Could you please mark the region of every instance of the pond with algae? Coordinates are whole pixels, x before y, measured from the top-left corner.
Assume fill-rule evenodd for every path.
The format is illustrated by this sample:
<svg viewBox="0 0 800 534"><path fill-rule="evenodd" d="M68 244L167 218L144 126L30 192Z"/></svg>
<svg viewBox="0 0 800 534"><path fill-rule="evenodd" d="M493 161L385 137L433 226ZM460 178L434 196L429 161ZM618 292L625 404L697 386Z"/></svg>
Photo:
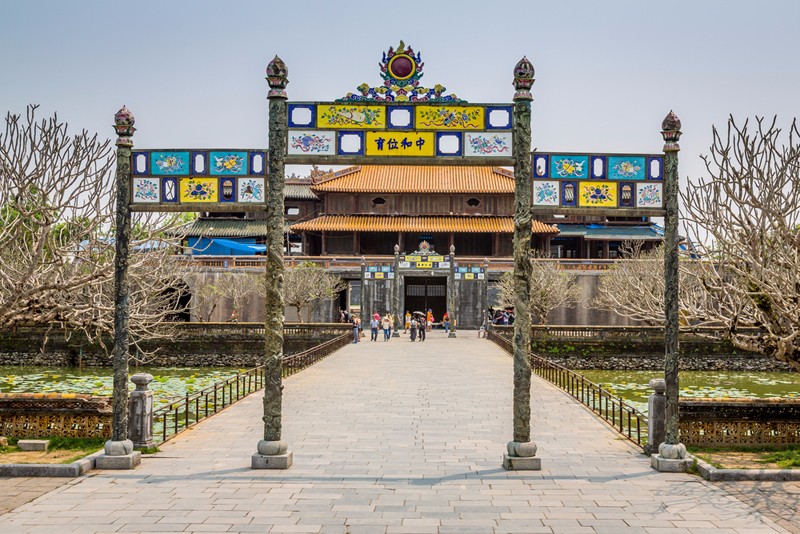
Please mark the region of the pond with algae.
<svg viewBox="0 0 800 534"><path fill-rule="evenodd" d="M679 376L680 398L777 398L800 399L800 373L792 372L703 371L681 371ZM652 378L663 378L663 374L656 371L618 371L596 370L578 370L574 371L614 394L622 397L641 411L647 412L647 400L652 391L648 384Z"/></svg>
<svg viewBox="0 0 800 534"><path fill-rule="evenodd" d="M48 367L0 366L0 393L84 393L103 396L110 396L113 388L113 368L88 367L80 368ZM153 368L141 367L137 369L131 368L131 374L140 373L151 373L154 377L148 388L154 392L155 408L168 404L189 394L206 388L218 381L224 380L244 370L237 368ZM131 382L128 387L133 390L134 386Z"/></svg>

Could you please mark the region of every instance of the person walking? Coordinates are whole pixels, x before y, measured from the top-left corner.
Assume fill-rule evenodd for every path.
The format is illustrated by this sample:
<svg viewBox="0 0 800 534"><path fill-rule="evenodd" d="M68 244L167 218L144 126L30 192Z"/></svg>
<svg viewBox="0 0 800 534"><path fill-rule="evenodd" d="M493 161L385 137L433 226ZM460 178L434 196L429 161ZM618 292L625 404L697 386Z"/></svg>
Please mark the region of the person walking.
<svg viewBox="0 0 800 534"><path fill-rule="evenodd" d="M445 312L443 316L443 322L446 333L449 333L450 325L450 319L449 312Z"/></svg>
<svg viewBox="0 0 800 534"><path fill-rule="evenodd" d="M407 333L410 328L411 320L411 314L408 310L405 312L404 321L404 333Z"/></svg>
<svg viewBox="0 0 800 534"><path fill-rule="evenodd" d="M354 344L359 342L361 323L359 316L354 316L352 320L354 339Z"/></svg>
<svg viewBox="0 0 800 534"><path fill-rule="evenodd" d="M387 313L382 320L382 325L384 337L384 342L389 341L391 336L391 324L392 320L390 314Z"/></svg>
<svg viewBox="0 0 800 534"><path fill-rule="evenodd" d="M380 321L376 318L377 314L374 314L370 321L371 337L370 341L377 341L379 325L380 325Z"/></svg>
<svg viewBox="0 0 800 534"><path fill-rule="evenodd" d="M426 315L425 319L426 323L426 328L429 332L431 330L433 322L434 322L434 317L432 311L432 309L428 309Z"/></svg>
<svg viewBox="0 0 800 534"><path fill-rule="evenodd" d="M416 341L417 335L418 324L415 318L412 318L410 322L409 331L410 329L410 339L412 342Z"/></svg>
<svg viewBox="0 0 800 534"><path fill-rule="evenodd" d="M424 342L426 338L426 330L428 327L428 325L424 317L420 317L419 324L419 340L420 342Z"/></svg>

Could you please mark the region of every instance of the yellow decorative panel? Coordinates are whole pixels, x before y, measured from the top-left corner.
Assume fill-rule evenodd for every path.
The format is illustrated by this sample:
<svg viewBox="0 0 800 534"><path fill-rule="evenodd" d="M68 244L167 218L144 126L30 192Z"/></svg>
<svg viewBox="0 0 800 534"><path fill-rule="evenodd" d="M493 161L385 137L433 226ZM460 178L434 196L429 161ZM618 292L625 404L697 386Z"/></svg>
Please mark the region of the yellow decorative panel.
<svg viewBox="0 0 800 534"><path fill-rule="evenodd" d="M377 129L386 128L386 106L374 106L347 104L339 105L322 104L317 106L317 128L355 129Z"/></svg>
<svg viewBox="0 0 800 534"><path fill-rule="evenodd" d="M366 156L435 156L435 133L431 132L366 132Z"/></svg>
<svg viewBox="0 0 800 534"><path fill-rule="evenodd" d="M485 129L485 111L483 107L477 106L417 106L415 110L416 114L416 128L420 130L481 130Z"/></svg>
<svg viewBox="0 0 800 534"><path fill-rule="evenodd" d="M215 202L219 201L218 179L214 178L180 178L180 203Z"/></svg>
<svg viewBox="0 0 800 534"><path fill-rule="evenodd" d="M618 201L617 189L618 184L613 182L599 181L594 181L590 182L578 182L578 205L582 207L617 207Z"/></svg>
<svg viewBox="0 0 800 534"><path fill-rule="evenodd" d="M433 262L427 261L423 262L416 262L416 268L424 269L428 269L433 267Z"/></svg>

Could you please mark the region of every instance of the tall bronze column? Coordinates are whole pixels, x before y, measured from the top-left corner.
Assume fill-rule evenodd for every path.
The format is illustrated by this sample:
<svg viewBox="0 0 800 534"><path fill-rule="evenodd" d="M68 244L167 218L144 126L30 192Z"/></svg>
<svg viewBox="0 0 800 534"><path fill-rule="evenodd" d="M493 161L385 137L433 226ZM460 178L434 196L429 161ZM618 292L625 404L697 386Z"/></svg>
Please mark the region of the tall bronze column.
<svg viewBox="0 0 800 534"><path fill-rule="evenodd" d="M449 248L449 260L450 268L448 272L447 286L447 305L450 322L450 331L448 334L448 338L457 338L457 319L459 315L456 309L458 304L457 285L455 281L455 246L451 244Z"/></svg>
<svg viewBox="0 0 800 534"><path fill-rule="evenodd" d="M114 297L115 303L114 318L113 375L113 390L112 401L113 405L112 438L105 443L104 454L96 459L96 467L104 469L131 469L140 463L140 453L133 450L133 442L128 439L129 304L130 295L128 279L129 249L131 226L130 198L131 194L131 154L135 117L124 105L115 115L114 129L118 137L116 141L117 152L116 171L116 219L114 270Z"/></svg>
<svg viewBox="0 0 800 534"><path fill-rule="evenodd" d="M514 270L515 318L513 339L514 361L514 387L513 402L514 432L513 441L509 442L503 462L504 469L541 470L541 459L536 457L537 445L531 441L530 424L531 413L530 400L531 375L530 358L531 351L530 334L530 310L529 306L531 265L530 260L532 227L531 220L532 193L531 186L531 106L532 96L530 90L534 82L534 69L530 61L525 56L515 67L513 84L515 88L513 118L513 157L515 161L515 180L514 249Z"/></svg>
<svg viewBox="0 0 800 534"><path fill-rule="evenodd" d="M665 442L658 446L658 456L653 459L653 466L660 471L684 470L685 466L686 448L680 441L678 404L679 384L678 366L679 362L679 272L678 237L679 212L678 203L678 158L681 121L671 110L662 123L662 134L664 141L664 198L666 211L665 218L664 250L665 280L665 358L666 404Z"/></svg>
<svg viewBox="0 0 800 534"><path fill-rule="evenodd" d="M281 439L282 397L282 369L284 308L282 288L284 269L283 259L285 160L288 124L287 117L287 95L285 89L288 82L286 64L276 55L266 68L267 79L270 89L268 94L269 106L268 191L266 212L267 236L265 318L266 345L265 350L265 384L263 404L264 438L258 442L257 453L252 456L252 469L286 469L292 464L293 456L286 442Z"/></svg>

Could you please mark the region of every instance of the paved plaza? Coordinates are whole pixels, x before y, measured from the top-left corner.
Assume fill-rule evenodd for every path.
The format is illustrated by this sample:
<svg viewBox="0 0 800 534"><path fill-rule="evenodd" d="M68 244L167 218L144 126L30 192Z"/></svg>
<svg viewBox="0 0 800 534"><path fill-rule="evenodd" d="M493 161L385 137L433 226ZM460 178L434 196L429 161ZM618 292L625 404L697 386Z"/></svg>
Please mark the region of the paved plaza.
<svg viewBox="0 0 800 534"><path fill-rule="evenodd" d="M748 504L740 492L685 474L666 474L653 471L648 458L565 394L534 376L532 389L533 433L542 461L543 471L508 472L500 468L505 445L512 435L512 359L493 344L476 338L474 332L461 332L458 339L447 339L443 332L432 332L425 343L412 343L405 338L351 345L285 381L283 434L294 453L294 465L287 471L250 470L250 458L262 433L260 394L255 394L166 444L134 471L95 471L0 516L0 533L135 532L261 532L421 534L502 533L681 533L748 534L796 531L790 520L770 520Z"/></svg>

